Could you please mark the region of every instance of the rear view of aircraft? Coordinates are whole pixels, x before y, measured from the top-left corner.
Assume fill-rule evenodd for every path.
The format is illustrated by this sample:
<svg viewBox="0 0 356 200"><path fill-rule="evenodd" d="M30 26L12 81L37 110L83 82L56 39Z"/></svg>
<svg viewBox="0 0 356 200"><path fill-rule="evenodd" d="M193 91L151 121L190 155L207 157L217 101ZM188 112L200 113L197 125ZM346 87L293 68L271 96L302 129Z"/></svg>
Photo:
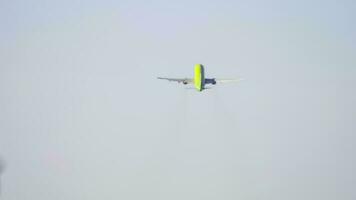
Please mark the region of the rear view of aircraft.
<svg viewBox="0 0 356 200"><path fill-rule="evenodd" d="M218 83L235 82L242 80L243 79L225 79L209 78L205 78L204 67L202 64L196 64L194 70L194 78L172 78L158 77L158 79L162 79L170 81L174 81L179 83L188 84L194 84L195 89L198 91L203 91L204 89L208 89L204 86L208 84L212 84L214 85Z"/></svg>

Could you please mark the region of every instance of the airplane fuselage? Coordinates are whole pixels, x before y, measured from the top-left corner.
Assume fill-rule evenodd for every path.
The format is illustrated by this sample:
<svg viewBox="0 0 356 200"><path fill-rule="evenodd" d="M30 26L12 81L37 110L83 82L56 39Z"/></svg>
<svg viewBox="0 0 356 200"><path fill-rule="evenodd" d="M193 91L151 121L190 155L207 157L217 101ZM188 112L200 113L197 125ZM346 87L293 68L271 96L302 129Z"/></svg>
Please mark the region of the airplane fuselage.
<svg viewBox="0 0 356 200"><path fill-rule="evenodd" d="M205 81L204 66L201 64L197 64L195 65L194 76L194 84L195 88L199 91L202 91L203 90L205 85Z"/></svg>

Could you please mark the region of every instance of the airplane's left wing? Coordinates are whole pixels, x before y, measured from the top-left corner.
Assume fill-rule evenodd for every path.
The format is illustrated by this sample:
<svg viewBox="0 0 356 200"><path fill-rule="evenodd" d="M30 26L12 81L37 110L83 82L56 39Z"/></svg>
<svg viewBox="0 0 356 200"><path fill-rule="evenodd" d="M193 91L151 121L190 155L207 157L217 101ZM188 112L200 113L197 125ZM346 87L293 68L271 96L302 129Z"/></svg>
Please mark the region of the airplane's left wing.
<svg viewBox="0 0 356 200"><path fill-rule="evenodd" d="M194 83L194 80L193 79L185 78L182 79L178 78L172 78L158 77L158 79L161 79L165 80L172 81L180 83L187 84L189 83L190 84Z"/></svg>

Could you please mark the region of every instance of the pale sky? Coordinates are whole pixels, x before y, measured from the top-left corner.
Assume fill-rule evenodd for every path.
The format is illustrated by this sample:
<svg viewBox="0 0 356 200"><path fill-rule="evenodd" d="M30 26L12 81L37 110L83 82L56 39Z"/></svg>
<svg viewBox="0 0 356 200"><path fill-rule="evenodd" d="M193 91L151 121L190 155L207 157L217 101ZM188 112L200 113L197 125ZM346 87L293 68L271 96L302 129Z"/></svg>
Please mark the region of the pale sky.
<svg viewBox="0 0 356 200"><path fill-rule="evenodd" d="M191 199L302 200L356 200L356 105L356 56L356 5L355 1L306 1L259 0L247 1L98 1L2 0L0 4L0 166L6 165L1 176L1 200L53 200L74 199L78 200L111 199L140 200ZM245 78L240 84L217 85L200 93L178 84L157 80L157 76L184 78L193 76L193 68L196 63L204 64L208 78Z"/></svg>

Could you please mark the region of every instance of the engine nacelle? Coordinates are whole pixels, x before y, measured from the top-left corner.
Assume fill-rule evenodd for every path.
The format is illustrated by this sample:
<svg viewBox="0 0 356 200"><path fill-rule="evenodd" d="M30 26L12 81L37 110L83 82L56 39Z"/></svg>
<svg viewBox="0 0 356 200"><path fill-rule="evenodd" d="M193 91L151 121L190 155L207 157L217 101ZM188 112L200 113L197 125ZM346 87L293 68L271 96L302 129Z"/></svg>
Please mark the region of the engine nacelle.
<svg viewBox="0 0 356 200"><path fill-rule="evenodd" d="M216 82L215 78L209 78L205 79L205 84L211 84L215 85L216 83Z"/></svg>

